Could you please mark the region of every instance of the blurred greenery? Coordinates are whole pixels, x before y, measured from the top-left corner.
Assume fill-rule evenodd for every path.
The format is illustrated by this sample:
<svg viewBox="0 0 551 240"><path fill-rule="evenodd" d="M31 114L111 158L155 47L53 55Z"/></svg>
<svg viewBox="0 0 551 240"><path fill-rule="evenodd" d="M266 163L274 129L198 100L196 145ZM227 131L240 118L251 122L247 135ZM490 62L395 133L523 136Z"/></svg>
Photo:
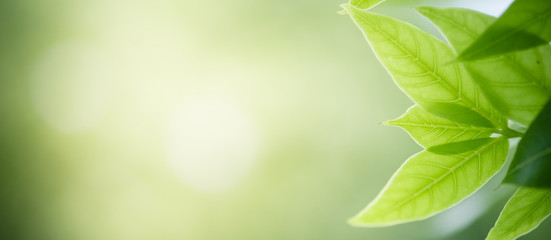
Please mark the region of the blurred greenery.
<svg viewBox="0 0 551 240"><path fill-rule="evenodd" d="M512 188L494 182L465 202L430 220L383 229L361 229L347 225L346 220L373 198L400 164L410 155L421 149L398 128L384 127L377 123L397 117L412 104L393 83L349 19L337 14L339 1L229 1L31 0L0 0L0 239L56 240L222 239L451 239L482 238L494 222L505 198L512 193ZM410 7L421 5L465 6L500 13L508 2L493 2L489 7L476 2L389 1L377 7L381 12L408 19L433 33L438 33ZM204 115L205 122L184 117L181 124L175 114L182 109L186 115ZM536 239L550 233L543 225L525 239ZM191 107L196 105L215 111L214 116Z"/></svg>

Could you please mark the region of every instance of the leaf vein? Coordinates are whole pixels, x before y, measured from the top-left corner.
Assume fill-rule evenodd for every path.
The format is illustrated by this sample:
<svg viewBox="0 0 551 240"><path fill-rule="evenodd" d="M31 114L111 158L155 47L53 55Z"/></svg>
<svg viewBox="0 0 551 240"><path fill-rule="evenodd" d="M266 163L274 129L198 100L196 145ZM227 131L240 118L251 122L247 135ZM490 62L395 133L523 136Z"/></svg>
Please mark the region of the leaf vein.
<svg viewBox="0 0 551 240"><path fill-rule="evenodd" d="M456 95L458 98L463 100L465 104L473 108L477 112L481 115L485 117L496 125L502 127L506 127L501 121L490 116L486 112L481 110L469 100L461 97L455 88L448 83L443 80L441 85L451 93ZM390 34L382 29L378 26L370 22L366 17L362 15L358 15L357 17L362 20L363 23L370 26L375 29L380 33L390 42L397 48L403 52L409 55L413 55L410 50L406 48L400 43L396 41L396 39L392 38ZM436 62L434 63L435 67L431 71L428 65L424 62L418 59L413 58L415 59L411 59L415 64L431 74L430 75L434 77L433 78L442 80L441 78L436 71ZM432 48L435 47L431 44Z"/></svg>
<svg viewBox="0 0 551 240"><path fill-rule="evenodd" d="M452 167L446 172L440 176L434 181L408 197L397 204L396 204L386 211L391 211L407 203L421 194L426 191L431 187L438 183L446 177L452 173L454 184L454 197L457 193L457 185L456 181L455 170L462 166L467 162L471 160L475 155L480 154L488 148L493 146L503 140L502 138L497 138L492 142L491 142L477 150L472 153L456 164Z"/></svg>

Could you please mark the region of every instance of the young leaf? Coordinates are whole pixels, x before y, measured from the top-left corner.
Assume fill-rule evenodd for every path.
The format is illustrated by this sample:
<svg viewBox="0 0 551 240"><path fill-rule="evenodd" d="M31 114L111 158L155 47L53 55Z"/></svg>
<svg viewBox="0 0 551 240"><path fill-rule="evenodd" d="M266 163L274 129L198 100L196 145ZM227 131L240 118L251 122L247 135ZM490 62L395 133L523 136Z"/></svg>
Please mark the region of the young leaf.
<svg viewBox="0 0 551 240"><path fill-rule="evenodd" d="M551 45L531 49L471 62L465 62L466 67L479 84L486 95L497 109L506 116L511 119L527 126L531 123L551 95ZM417 10L429 19L440 29L457 52L461 52L477 39L496 18L472 10L453 8L441 9L430 7L422 7Z"/></svg>
<svg viewBox="0 0 551 240"><path fill-rule="evenodd" d="M463 153L454 155L440 155L427 151L423 151L409 158L398 170L377 197L359 214L351 220L351 224L366 226L387 226L409 221L425 219L456 204L473 193L483 185L500 170L504 163L507 154L508 142L506 138L494 138L487 144Z"/></svg>
<svg viewBox="0 0 551 240"><path fill-rule="evenodd" d="M369 9L386 0L350 0L349 4L361 9Z"/></svg>
<svg viewBox="0 0 551 240"><path fill-rule="evenodd" d="M452 119L453 121L470 125L490 128L495 127L490 121L471 108L466 107L455 103L436 102L434 103L429 103L425 104L425 109L429 112L436 112L441 117L448 119Z"/></svg>
<svg viewBox="0 0 551 240"><path fill-rule="evenodd" d="M534 229L546 218L551 214L551 190L544 189L526 188L523 187L518 189L505 206L500 215L495 225L491 230L486 240L513 240L528 233Z"/></svg>
<svg viewBox="0 0 551 240"><path fill-rule="evenodd" d="M530 126L524 136L519 143L514 157L504 182L533 187L547 188L551 188L551 114L551 101L549 101L542 110Z"/></svg>
<svg viewBox="0 0 551 240"><path fill-rule="evenodd" d="M481 146L486 145L494 139L490 138L479 138L477 139L468 140L462 141L454 142L438 145L427 148L427 151L432 152L438 154L447 155L454 154L458 154L473 150L473 149L477 149Z"/></svg>
<svg viewBox="0 0 551 240"><path fill-rule="evenodd" d="M551 1L533 0L516 0L482 35L479 39L459 54L458 59L463 60L473 60L480 59L491 56L503 54L508 52L522 50L534 47L540 45L548 44L551 39L551 28L548 27L551 23Z"/></svg>
<svg viewBox="0 0 551 240"><path fill-rule="evenodd" d="M424 109L435 115L447 118L456 114L456 108L450 106L456 105L471 110L468 116L463 116L455 120L484 118L488 121L469 122L468 124L487 127L488 122L497 127L506 127L506 121L490 104L487 99L481 92L469 74L461 64L450 63L456 57L450 47L441 41L411 25L385 16L369 13L350 5L344 5L345 10L364 34L380 61L391 75L395 81L408 96ZM444 107L434 107L439 105Z"/></svg>
<svg viewBox="0 0 551 240"><path fill-rule="evenodd" d="M422 109L417 105L415 105L408 109L406 113L397 119L385 122L384 124L396 126L400 127L407 131L418 144L426 148L432 146L458 141L469 140L479 138L484 138L489 136L493 133L497 133L498 129L473 126L462 124L443 118L435 116Z"/></svg>

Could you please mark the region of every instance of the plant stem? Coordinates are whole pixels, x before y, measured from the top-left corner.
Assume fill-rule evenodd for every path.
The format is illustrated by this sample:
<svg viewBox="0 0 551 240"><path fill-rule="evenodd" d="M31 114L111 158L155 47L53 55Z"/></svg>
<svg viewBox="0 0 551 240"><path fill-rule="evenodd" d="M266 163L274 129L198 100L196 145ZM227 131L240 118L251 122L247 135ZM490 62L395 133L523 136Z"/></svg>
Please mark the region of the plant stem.
<svg viewBox="0 0 551 240"><path fill-rule="evenodd" d="M516 131L516 130L511 129L507 127L501 131L501 133L502 135L508 138L524 137L524 133Z"/></svg>

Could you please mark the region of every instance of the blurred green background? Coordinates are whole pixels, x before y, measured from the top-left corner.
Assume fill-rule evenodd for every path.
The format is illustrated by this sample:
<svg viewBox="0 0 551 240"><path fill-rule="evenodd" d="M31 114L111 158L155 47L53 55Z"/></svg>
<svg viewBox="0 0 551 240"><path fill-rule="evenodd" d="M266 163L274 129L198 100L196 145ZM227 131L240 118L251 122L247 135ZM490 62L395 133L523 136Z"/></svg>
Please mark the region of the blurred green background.
<svg viewBox="0 0 551 240"><path fill-rule="evenodd" d="M394 84L350 19L336 13L342 1L288 0L277 1L103 0L2 0L0 7L0 239L51 240L294 239L482 239L493 224L512 187L499 185L500 176L481 191L452 209L429 220L381 229L355 228L345 222L372 200L392 174L406 158L421 149L399 128L383 127L378 123L401 115L412 103ZM439 33L411 8L420 5L469 7L497 15L512 1L406 1L389 0L374 10L406 20L434 34ZM549 223L524 239L541 239L551 232Z"/></svg>

